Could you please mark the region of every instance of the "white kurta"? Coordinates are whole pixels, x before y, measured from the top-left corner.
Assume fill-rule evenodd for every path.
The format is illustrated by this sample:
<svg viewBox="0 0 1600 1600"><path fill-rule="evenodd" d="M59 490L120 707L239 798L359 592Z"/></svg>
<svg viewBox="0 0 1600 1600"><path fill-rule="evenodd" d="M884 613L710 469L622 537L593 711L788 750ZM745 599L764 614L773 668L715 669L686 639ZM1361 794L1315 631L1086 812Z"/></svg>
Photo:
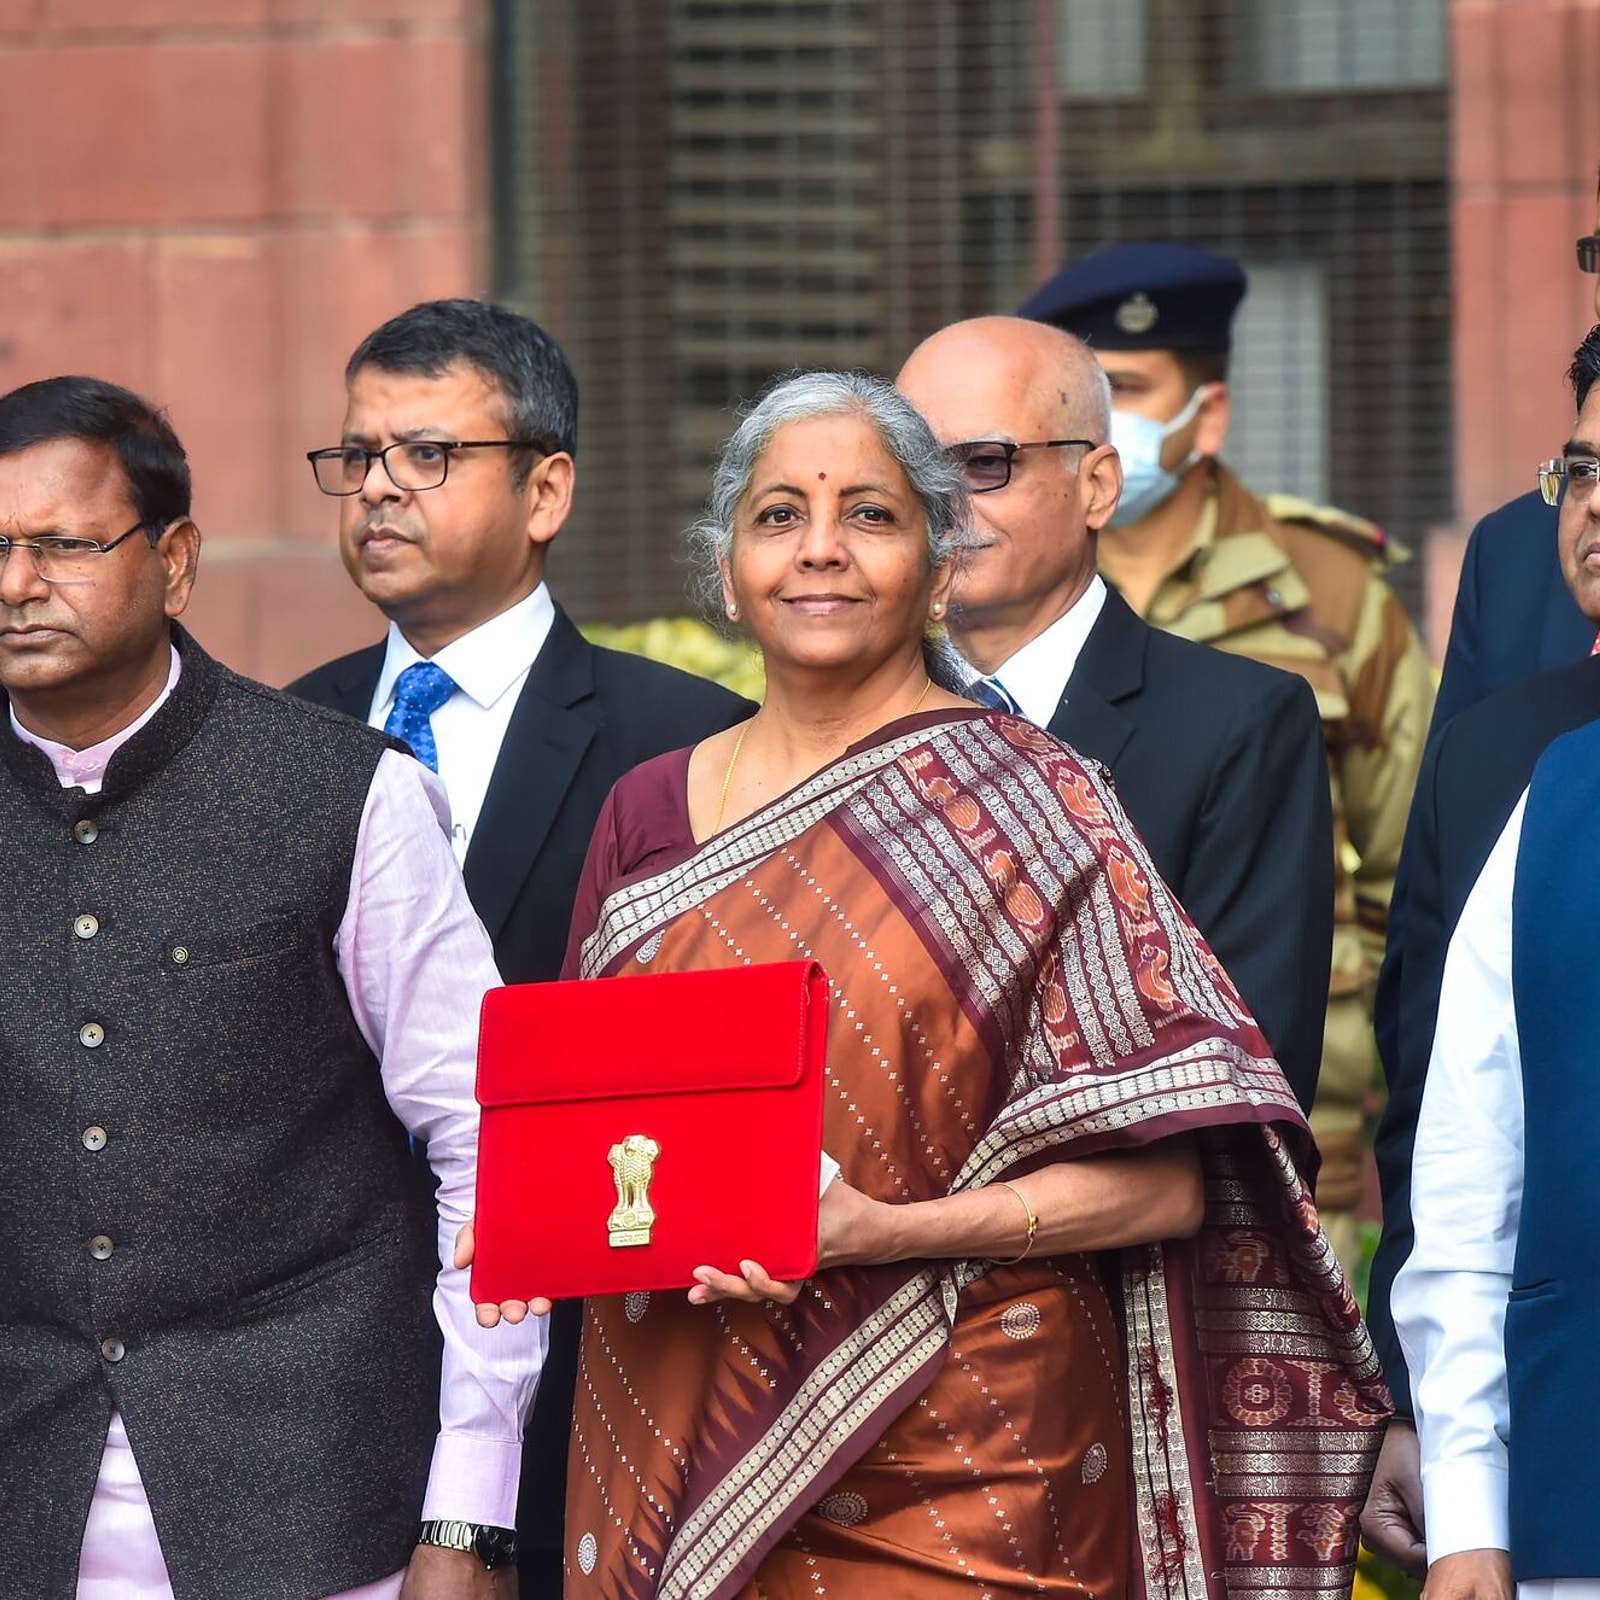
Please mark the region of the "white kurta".
<svg viewBox="0 0 1600 1600"><path fill-rule="evenodd" d="M1503 1334L1520 1218L1524 1144L1521 1061L1512 991L1512 891L1527 795L1523 795L1466 902L1448 949L1439 999L1436 1033L1417 1127L1411 1192L1416 1244L1392 1287L1392 1313L1410 1370L1421 1453L1428 1560L1471 1549L1509 1547L1507 1472L1508 1400ZM1520 1600L1600 1600L1599 1574L1593 1579L1520 1583Z"/></svg>

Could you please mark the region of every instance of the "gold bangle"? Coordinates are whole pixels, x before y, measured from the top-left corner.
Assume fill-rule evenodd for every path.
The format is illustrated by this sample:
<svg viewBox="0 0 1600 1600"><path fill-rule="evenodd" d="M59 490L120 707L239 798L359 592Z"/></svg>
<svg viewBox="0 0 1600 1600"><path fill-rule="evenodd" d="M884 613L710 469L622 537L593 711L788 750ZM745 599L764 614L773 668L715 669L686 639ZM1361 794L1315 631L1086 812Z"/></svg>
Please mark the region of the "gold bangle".
<svg viewBox="0 0 1600 1600"><path fill-rule="evenodd" d="M1022 1261L1032 1252L1038 1229L1038 1218L1024 1194L1011 1183L1001 1180L996 1186L1003 1187L1013 1194L1022 1205L1027 1219L1026 1238L1024 1247L1020 1254L1011 1258L990 1258L997 1264L1014 1264Z"/></svg>

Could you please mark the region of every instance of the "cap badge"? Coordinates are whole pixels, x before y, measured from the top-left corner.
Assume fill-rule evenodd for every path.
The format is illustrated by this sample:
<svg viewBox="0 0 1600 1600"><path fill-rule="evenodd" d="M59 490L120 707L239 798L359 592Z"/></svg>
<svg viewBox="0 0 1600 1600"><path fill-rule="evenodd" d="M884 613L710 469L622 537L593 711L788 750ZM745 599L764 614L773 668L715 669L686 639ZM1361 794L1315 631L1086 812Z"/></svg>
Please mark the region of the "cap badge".
<svg viewBox="0 0 1600 1600"><path fill-rule="evenodd" d="M1118 329L1124 333L1136 336L1149 332L1158 323L1160 312L1145 292L1140 291L1120 305L1113 316Z"/></svg>

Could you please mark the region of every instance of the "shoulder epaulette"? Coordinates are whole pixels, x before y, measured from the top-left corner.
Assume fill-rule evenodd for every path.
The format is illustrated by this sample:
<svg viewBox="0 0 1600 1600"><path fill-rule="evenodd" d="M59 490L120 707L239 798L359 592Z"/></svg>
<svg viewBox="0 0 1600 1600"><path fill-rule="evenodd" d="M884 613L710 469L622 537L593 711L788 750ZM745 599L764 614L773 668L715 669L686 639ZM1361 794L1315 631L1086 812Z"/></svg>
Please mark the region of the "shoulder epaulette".
<svg viewBox="0 0 1600 1600"><path fill-rule="evenodd" d="M1377 524L1335 507L1321 505L1299 496L1285 493L1270 493L1263 496L1269 512L1275 520L1309 526L1332 535L1369 555L1390 563L1406 560L1409 554L1404 547L1388 537Z"/></svg>

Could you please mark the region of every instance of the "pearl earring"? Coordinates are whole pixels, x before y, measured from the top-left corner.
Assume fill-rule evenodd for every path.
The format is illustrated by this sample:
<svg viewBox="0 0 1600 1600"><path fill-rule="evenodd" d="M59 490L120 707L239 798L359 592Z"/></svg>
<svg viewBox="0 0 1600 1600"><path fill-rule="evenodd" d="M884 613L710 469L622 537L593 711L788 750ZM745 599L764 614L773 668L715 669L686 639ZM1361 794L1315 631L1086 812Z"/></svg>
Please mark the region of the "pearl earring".
<svg viewBox="0 0 1600 1600"><path fill-rule="evenodd" d="M739 609L736 604L730 603L726 607L726 615L730 621L737 621L739 616Z"/></svg>
<svg viewBox="0 0 1600 1600"><path fill-rule="evenodd" d="M944 607L943 602L936 601L932 604L931 611L932 616L936 619L943 615Z"/></svg>

